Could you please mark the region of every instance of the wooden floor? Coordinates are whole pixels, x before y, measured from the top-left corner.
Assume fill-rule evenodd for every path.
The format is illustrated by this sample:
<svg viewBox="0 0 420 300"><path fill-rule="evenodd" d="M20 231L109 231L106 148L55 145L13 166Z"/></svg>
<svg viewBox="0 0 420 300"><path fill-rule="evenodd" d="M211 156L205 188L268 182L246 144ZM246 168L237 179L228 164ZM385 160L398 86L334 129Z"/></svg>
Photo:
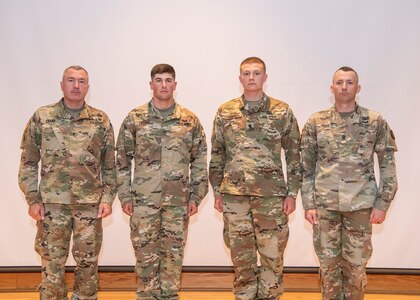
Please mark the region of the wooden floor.
<svg viewBox="0 0 420 300"><path fill-rule="evenodd" d="M234 300L233 294L229 292L180 292L180 300ZM133 291L126 292L122 291L117 292L99 292L98 300L135 300L135 295ZM420 295L401 295L367 294L364 300L409 300L420 299ZM0 299L9 300L38 300L39 296L38 293L32 292L19 292L15 293L0 293ZM281 300L321 300L321 297L319 293L300 293L286 292L281 298Z"/></svg>
<svg viewBox="0 0 420 300"><path fill-rule="evenodd" d="M225 272L182 272L180 300L235 300L232 293L233 273ZM364 300L420 300L420 275L368 274L367 294ZM4 299L11 300L15 299L24 300L32 300L39 299L39 295L36 290L41 280L41 273L0 273L0 300ZM136 276L135 272L99 272L100 281L99 288L99 300L135 300ZM318 274L304 273L284 273L285 293L280 300L321 300L319 278ZM72 272L67 272L66 277L67 287L72 288L74 279Z"/></svg>
<svg viewBox="0 0 420 300"><path fill-rule="evenodd" d="M367 294L398 294L415 295L420 296L420 275L401 275L379 274L368 274ZM233 273L189 272L182 272L181 289L182 292L229 292L232 290L233 278ZM41 280L41 273L0 273L0 293L13 292L34 292L39 285ZM99 272L99 290L103 292L112 291L135 291L136 287L136 274L133 272ZM284 273L285 292L319 293L320 289L319 274L295 273ZM66 281L69 288L73 287L73 273L69 271L66 275Z"/></svg>

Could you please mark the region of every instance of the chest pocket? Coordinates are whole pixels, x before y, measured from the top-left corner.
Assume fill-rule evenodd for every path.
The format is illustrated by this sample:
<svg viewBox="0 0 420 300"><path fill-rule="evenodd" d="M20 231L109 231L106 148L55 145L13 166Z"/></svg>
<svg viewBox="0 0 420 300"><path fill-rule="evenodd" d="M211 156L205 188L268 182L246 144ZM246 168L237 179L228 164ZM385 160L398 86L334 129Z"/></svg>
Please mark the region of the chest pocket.
<svg viewBox="0 0 420 300"><path fill-rule="evenodd" d="M57 155L57 152L65 151L66 147L66 144L64 140L63 135L58 125L54 122L49 123L47 122L42 124L41 131L42 129L41 148L41 156L45 159L49 157L53 157Z"/></svg>
<svg viewBox="0 0 420 300"><path fill-rule="evenodd" d="M175 120L170 122L164 126L165 132L162 142L165 146L167 150L174 152L178 152L178 153L186 158L189 154L191 150L193 141L192 128L193 130L193 124L188 120L180 119L182 120Z"/></svg>
<svg viewBox="0 0 420 300"><path fill-rule="evenodd" d="M282 121L276 116L271 114L260 114L258 117L258 132L263 143L267 145L280 145L282 137L284 134L283 129L284 131L284 125Z"/></svg>
<svg viewBox="0 0 420 300"><path fill-rule="evenodd" d="M224 116L224 119L223 132L227 139L230 140L232 139L235 143L241 143L241 138L247 126L250 126L250 124L247 124L245 117L241 114L237 113L239 114L230 114L226 116Z"/></svg>
<svg viewBox="0 0 420 300"><path fill-rule="evenodd" d="M356 137L355 139L356 141L355 145L353 147L353 151L363 158L366 159L372 159L373 154L374 152L376 137L376 128L371 126L369 127L360 126L358 131L359 132L355 133Z"/></svg>
<svg viewBox="0 0 420 300"><path fill-rule="evenodd" d="M96 158L99 158L101 149L102 149L105 141L105 127L100 123L94 120L91 120L87 123L83 123L83 125L77 127L79 132L79 138L84 139L83 143L86 148L87 152Z"/></svg>
<svg viewBox="0 0 420 300"><path fill-rule="evenodd" d="M139 129L136 132L136 141L135 150L137 158L144 158L153 159L152 157L160 150L161 140L164 131L161 126L157 123L153 123L146 120L137 123L135 127Z"/></svg>
<svg viewBox="0 0 420 300"><path fill-rule="evenodd" d="M320 160L329 162L333 160L339 155L339 136L335 130L329 127L324 126L320 125L317 125L317 133L318 155Z"/></svg>

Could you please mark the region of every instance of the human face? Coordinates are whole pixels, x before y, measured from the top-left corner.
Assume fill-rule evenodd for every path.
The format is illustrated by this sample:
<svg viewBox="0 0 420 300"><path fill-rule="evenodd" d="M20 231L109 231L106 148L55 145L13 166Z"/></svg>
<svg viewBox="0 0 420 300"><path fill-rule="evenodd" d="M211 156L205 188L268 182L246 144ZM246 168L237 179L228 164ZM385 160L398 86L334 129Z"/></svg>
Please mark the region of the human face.
<svg viewBox="0 0 420 300"><path fill-rule="evenodd" d="M361 87L358 84L358 79L356 75L353 71L346 71L338 70L334 75L332 84L330 88L331 91L334 95L336 103L343 104L348 103L355 102L356 94L359 93Z"/></svg>
<svg viewBox="0 0 420 300"><path fill-rule="evenodd" d="M264 70L263 65L259 63L246 63L241 66L240 71L239 79L244 89L244 93L255 92L262 92L263 86L267 79L267 75Z"/></svg>
<svg viewBox="0 0 420 300"><path fill-rule="evenodd" d="M61 83L60 81L61 89L63 92L64 97L64 101L67 106L73 108L78 108L82 106L84 102L85 97L89 89L88 76L84 70L68 69L64 74Z"/></svg>
<svg viewBox="0 0 420 300"><path fill-rule="evenodd" d="M173 74L167 73L163 73L161 74L155 74L153 78L150 82L150 87L153 92L153 98L158 101L173 101L173 94L176 89L177 84L172 75Z"/></svg>

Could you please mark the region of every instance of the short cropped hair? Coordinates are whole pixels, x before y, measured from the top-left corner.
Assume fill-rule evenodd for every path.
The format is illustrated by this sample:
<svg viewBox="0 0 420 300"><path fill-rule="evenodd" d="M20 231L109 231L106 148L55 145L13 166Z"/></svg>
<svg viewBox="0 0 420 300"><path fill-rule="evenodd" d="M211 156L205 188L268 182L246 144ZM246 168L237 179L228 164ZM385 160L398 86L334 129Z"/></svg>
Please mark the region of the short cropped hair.
<svg viewBox="0 0 420 300"><path fill-rule="evenodd" d="M354 72L356 76L357 81L357 83L359 79L358 74L354 69L348 66L343 66L339 68L334 72L333 79L334 79L335 74L340 71L347 72Z"/></svg>
<svg viewBox="0 0 420 300"><path fill-rule="evenodd" d="M82 70L86 73L87 76L89 76L88 72L87 71L84 67L77 65L73 65L68 67L64 70L63 75L63 79L65 75L68 70L73 69L77 71Z"/></svg>
<svg viewBox="0 0 420 300"><path fill-rule="evenodd" d="M151 70L151 77L152 81L154 77L156 74L170 73L173 77L174 80L176 76L176 74L174 69L171 65L167 64L156 64Z"/></svg>
<svg viewBox="0 0 420 300"><path fill-rule="evenodd" d="M265 62L261 59L257 57L249 57L245 59L244 59L240 65L240 70L242 66L242 65L246 64L255 63L261 64L263 67L264 73L266 73L266 67Z"/></svg>

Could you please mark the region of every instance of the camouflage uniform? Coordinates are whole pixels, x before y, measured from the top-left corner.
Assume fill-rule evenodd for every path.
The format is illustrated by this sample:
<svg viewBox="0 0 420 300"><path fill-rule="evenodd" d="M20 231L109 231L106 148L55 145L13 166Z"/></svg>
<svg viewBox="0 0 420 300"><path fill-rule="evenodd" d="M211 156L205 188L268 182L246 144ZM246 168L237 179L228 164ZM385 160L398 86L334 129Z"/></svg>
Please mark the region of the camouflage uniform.
<svg viewBox="0 0 420 300"><path fill-rule="evenodd" d="M19 185L25 196L28 204L43 203L45 208L45 219L37 223L38 230L35 245L36 250L41 255L42 267L41 299L67 299L67 289L65 285L65 263L67 259L71 234L73 233L73 256L77 264L75 271L75 282L72 299L96 299L98 286L97 269L99 253L102 241L102 220L97 218L99 202L107 203L111 205L116 193L116 180L114 152L114 135L112 126L106 114L85 104L78 118L72 117L66 110L62 100L57 103L39 108L28 122L24 132L21 144L22 153L19 174ZM38 187L38 164L41 160L40 181Z"/></svg>
<svg viewBox="0 0 420 300"><path fill-rule="evenodd" d="M366 282L366 264L372 253L371 238L371 226L369 218L372 207L385 211L388 209L397 189L397 184L394 154L397 149L393 132L380 114L356 105L356 110L347 119L343 119L333 106L329 109L312 115L303 129L301 149L303 174L302 195L304 209L317 209L318 224L314 224L314 246L320 261L320 270L322 285L323 299L363 299ZM374 171L374 152L378 157L380 175L379 190L376 183Z"/></svg>
<svg viewBox="0 0 420 300"><path fill-rule="evenodd" d="M207 162L206 163L207 151L204 131L198 119L193 113L176 103L174 110L167 118L162 118L160 113L151 102L136 108L129 113L121 126L117 142L117 165L119 198L123 205L127 203L133 203L133 214L130 219L131 237L137 261L136 266L138 277L137 299L178 299L183 257L183 250L185 245L189 220L188 213L188 204L193 203L198 206L207 193L208 187ZM132 162L134 158L134 173L132 178Z"/></svg>
<svg viewBox="0 0 420 300"><path fill-rule="evenodd" d="M283 202L286 196L296 198L301 181L300 168L299 141L300 136L297 122L290 107L285 103L264 95L260 105L251 108L241 96L220 106L215 118L212 137L212 155L210 165L210 179L215 196L223 195L224 238L226 245L230 250L235 273L234 292L237 299L277 299L283 292L282 272L283 266L283 254L288 238L288 218L283 212ZM280 153L284 149L287 166L287 182L285 182ZM257 267L257 249L260 255L261 267Z"/></svg>

